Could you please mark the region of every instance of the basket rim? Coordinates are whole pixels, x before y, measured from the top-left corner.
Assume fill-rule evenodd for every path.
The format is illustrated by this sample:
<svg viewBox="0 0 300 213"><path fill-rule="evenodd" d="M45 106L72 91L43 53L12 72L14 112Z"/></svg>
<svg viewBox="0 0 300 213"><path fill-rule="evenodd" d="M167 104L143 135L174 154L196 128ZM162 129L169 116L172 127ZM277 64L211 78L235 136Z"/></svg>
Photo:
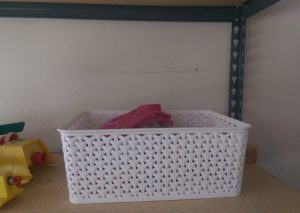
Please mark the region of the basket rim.
<svg viewBox="0 0 300 213"><path fill-rule="evenodd" d="M250 129L251 125L242 121L237 120L219 113L209 110L169 110L165 112L170 113L201 113L213 115L221 118L236 125L236 127L185 127L187 128L181 127L155 128L140 128L118 129L103 129L81 130L72 130L68 129L71 125L81 117L86 114L110 114L115 113L119 114L129 112L125 110L117 110L113 111L109 110L96 110L94 111L85 111L81 113L74 118L57 129L61 134L72 134L70 135L79 134L101 134L99 135L110 133L118 133L122 134L131 133L141 134L150 133L164 133L173 132L179 133L188 132L219 131L217 132L224 131L244 131Z"/></svg>

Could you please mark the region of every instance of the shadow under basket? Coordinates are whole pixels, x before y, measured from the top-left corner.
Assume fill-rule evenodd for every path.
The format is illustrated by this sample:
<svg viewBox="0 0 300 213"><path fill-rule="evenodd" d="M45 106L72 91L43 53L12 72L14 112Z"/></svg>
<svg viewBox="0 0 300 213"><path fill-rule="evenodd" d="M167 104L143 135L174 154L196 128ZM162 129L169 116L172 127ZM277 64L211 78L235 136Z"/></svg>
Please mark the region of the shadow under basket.
<svg viewBox="0 0 300 213"><path fill-rule="evenodd" d="M170 128L113 129L98 129L103 123L125 112L121 111L104 111L84 112L58 130L61 136L70 201L74 203L95 203L170 200L227 197L240 195L248 133L250 126L245 123L211 111L193 110L191 111L169 111L174 122L174 127Z"/></svg>

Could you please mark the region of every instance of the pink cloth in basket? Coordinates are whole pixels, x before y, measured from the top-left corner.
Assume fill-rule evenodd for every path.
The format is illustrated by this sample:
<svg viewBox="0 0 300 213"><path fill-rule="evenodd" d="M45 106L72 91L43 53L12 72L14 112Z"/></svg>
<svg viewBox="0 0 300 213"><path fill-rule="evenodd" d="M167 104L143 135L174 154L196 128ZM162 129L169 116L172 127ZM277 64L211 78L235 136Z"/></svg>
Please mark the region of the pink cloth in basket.
<svg viewBox="0 0 300 213"><path fill-rule="evenodd" d="M146 127L151 124L156 123L160 126L167 127L172 126L173 123L170 115L165 113L161 111L161 107L160 104L147 104L145 105L141 105L137 108L127 113L117 117L103 124L100 128L101 129L112 129L133 128L141 128Z"/></svg>

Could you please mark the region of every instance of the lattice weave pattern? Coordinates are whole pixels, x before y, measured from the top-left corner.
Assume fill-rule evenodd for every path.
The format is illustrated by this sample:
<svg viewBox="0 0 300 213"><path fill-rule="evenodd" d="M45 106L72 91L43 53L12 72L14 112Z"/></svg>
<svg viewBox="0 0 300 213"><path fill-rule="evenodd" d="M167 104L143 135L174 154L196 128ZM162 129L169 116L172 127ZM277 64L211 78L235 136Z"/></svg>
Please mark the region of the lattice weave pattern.
<svg viewBox="0 0 300 213"><path fill-rule="evenodd" d="M175 111L177 112L170 112L175 127L231 127L236 127L236 125L230 122L230 120L222 118L216 115L208 113L198 113L190 112L192 113L181 112ZM98 129L100 125L103 123L98 121L106 121L111 119L119 115L119 113L111 113L107 114L103 112L102 113L92 114L87 113L83 115L75 122L72 125L69 129L72 130L77 130Z"/></svg>
<svg viewBox="0 0 300 213"><path fill-rule="evenodd" d="M239 193L240 188L247 138L247 131L235 130L237 131L227 131L211 132L207 131L189 132L173 132L134 134L104 134L82 135L78 136L62 135L62 140L70 198L75 202L85 202L89 201L108 202L115 199L120 201L125 200L155 200L160 198L173 199L204 197L225 196Z"/></svg>

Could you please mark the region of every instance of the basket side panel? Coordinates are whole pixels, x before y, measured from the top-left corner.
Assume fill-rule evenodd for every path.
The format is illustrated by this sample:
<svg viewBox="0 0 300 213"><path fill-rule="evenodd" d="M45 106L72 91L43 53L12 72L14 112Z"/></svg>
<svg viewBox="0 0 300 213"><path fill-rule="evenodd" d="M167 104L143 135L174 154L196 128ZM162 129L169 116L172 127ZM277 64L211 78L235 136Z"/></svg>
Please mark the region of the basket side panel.
<svg viewBox="0 0 300 213"><path fill-rule="evenodd" d="M186 133L164 132L137 134L101 134L74 136L62 136L63 150L69 191L71 200L78 202L107 202L145 200L169 199L196 198L228 196L239 193L241 184L247 138L247 131L211 132L191 132Z"/></svg>
<svg viewBox="0 0 300 213"><path fill-rule="evenodd" d="M226 116L223 116L217 113L216 113L209 111L175 111L171 113L172 118L174 122L174 126L177 127L208 127L229 128L234 128L239 126L234 122L233 123L234 120Z"/></svg>

